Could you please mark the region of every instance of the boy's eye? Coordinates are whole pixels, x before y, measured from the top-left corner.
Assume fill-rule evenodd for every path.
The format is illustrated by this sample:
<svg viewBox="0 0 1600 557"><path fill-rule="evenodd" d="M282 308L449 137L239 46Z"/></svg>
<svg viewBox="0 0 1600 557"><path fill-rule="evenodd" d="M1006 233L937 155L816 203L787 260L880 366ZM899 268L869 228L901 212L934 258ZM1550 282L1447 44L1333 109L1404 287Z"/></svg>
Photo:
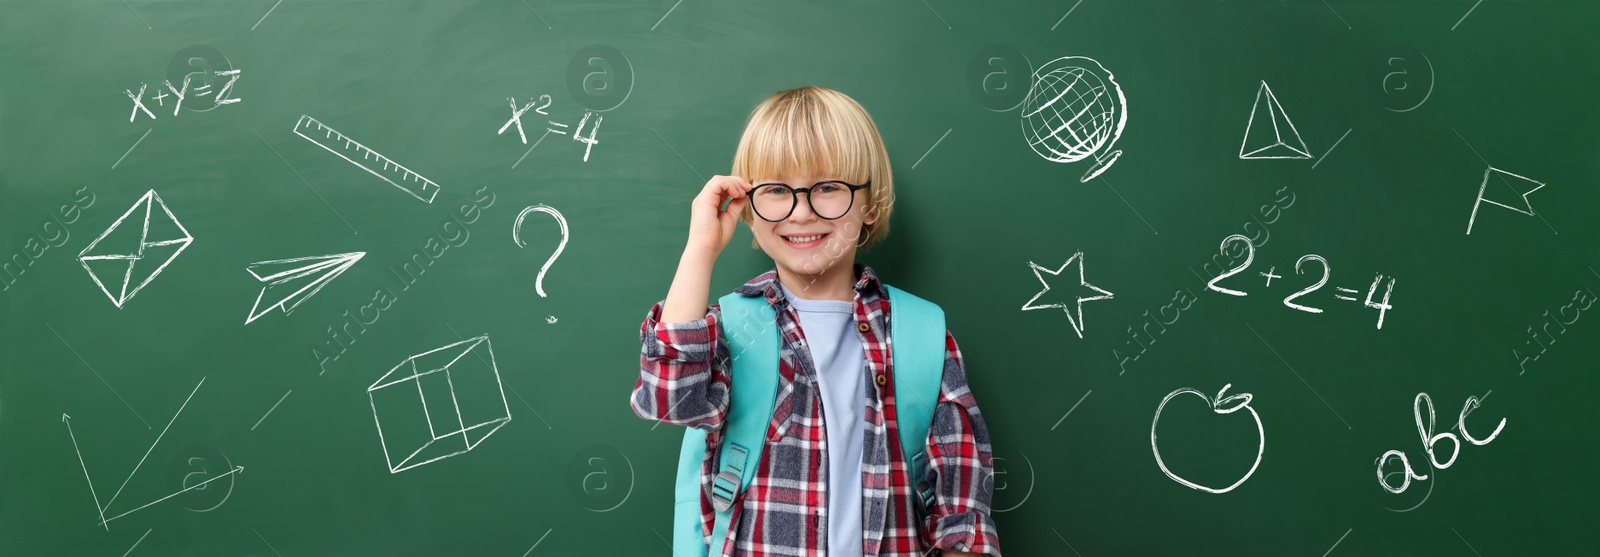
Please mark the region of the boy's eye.
<svg viewBox="0 0 1600 557"><path fill-rule="evenodd" d="M791 196L791 188L785 185L768 185L762 187L760 193L764 195Z"/></svg>
<svg viewBox="0 0 1600 557"><path fill-rule="evenodd" d="M816 185L813 189L819 194L834 193L839 191L842 189L839 185L832 183L824 183Z"/></svg>

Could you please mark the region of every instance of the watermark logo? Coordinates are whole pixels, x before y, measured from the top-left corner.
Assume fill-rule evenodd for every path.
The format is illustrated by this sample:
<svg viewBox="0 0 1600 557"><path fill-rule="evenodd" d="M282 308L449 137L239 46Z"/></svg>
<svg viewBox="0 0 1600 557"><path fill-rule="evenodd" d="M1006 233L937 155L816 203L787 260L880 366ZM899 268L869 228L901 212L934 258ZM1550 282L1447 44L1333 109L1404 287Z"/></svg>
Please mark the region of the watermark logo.
<svg viewBox="0 0 1600 557"><path fill-rule="evenodd" d="M969 61L966 71L966 82L969 93L978 104L991 111L1006 112L1016 109L1023 103L1033 83L1033 67L1027 57L1014 47L1003 45L991 45L979 50Z"/></svg>
<svg viewBox="0 0 1600 557"><path fill-rule="evenodd" d="M1031 461L1025 453L1020 453L1021 459L1011 459L995 455L992 460L994 473L992 479L993 483L994 513L1011 512L1021 507L1030 497L1035 485L1035 473Z"/></svg>
<svg viewBox="0 0 1600 557"><path fill-rule="evenodd" d="M595 512L608 512L621 506L631 494L634 484L634 473L627 456L614 447L603 445L591 445L576 452L568 463L565 483L572 498L585 508Z"/></svg>
<svg viewBox="0 0 1600 557"><path fill-rule="evenodd" d="M634 71L628 58L615 48L607 45L590 45L575 54L569 63L567 74L568 91L576 102L588 109L598 112L606 112L623 104L631 94L634 82Z"/></svg>
<svg viewBox="0 0 1600 557"><path fill-rule="evenodd" d="M235 69L223 53L210 45L199 44L186 47L175 53L169 63L165 77L168 83L181 84L187 79L191 89L201 91L216 91L236 76L231 77L226 73ZM217 100L220 95L195 95L184 102L183 109L198 112L207 112L220 106Z"/></svg>
<svg viewBox="0 0 1600 557"><path fill-rule="evenodd" d="M1426 54L1414 48L1401 46L1391 46L1374 56L1369 63L1369 91L1385 109L1395 112L1408 112L1423 106L1431 96L1435 82L1434 66Z"/></svg>
<svg viewBox="0 0 1600 557"><path fill-rule="evenodd" d="M225 478L219 477L235 468L222 452L211 446L195 444L176 452L169 462L165 477L169 491L179 494L174 498L184 507L194 512L208 512L222 506L230 496L234 486L235 476L230 474Z"/></svg>

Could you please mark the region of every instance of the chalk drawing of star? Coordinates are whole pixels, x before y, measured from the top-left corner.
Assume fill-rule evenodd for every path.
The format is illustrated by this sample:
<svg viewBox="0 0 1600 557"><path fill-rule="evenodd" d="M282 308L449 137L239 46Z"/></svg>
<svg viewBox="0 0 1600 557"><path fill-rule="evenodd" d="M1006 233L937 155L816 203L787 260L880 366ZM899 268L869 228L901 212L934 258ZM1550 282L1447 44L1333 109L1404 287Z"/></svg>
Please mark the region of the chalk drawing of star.
<svg viewBox="0 0 1600 557"><path fill-rule="evenodd" d="M1060 268L1053 270L1040 266L1032 261L1028 263L1031 269L1044 287L1041 291L1033 296L1021 309L1025 311L1052 308L1059 308L1064 312L1078 337L1082 339L1084 324L1082 313L1082 302L1113 298L1113 293L1086 282L1083 276L1083 252L1079 251L1067 260ZM1086 296L1078 296L1075 303L1063 302L1035 305L1037 300L1051 290L1050 284L1041 272L1057 276L1076 263L1079 285L1098 293L1098 295Z"/></svg>

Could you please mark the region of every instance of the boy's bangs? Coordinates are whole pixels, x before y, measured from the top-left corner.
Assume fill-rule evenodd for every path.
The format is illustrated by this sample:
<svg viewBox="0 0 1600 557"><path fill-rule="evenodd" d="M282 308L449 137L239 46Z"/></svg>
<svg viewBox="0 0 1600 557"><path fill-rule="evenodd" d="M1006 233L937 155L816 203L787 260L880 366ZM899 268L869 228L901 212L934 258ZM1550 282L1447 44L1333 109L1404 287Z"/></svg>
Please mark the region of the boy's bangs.
<svg viewBox="0 0 1600 557"><path fill-rule="evenodd" d="M840 107L832 107L815 96L802 96L779 101L753 123L756 127L743 155L749 180L754 184L795 176L836 179L858 184L870 178L870 162L862 155L874 152L866 134L857 124L840 112ZM797 187L809 185L791 184Z"/></svg>

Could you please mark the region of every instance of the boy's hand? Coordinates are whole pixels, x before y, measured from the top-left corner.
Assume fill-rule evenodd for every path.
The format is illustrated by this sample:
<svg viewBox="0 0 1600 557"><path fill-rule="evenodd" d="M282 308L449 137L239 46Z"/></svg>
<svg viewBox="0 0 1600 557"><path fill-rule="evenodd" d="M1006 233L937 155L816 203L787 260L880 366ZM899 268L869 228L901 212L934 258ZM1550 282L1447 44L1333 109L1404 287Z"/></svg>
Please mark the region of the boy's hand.
<svg viewBox="0 0 1600 557"><path fill-rule="evenodd" d="M687 249L700 250L714 257L724 249L734 235L741 211L748 203L747 191L753 187L741 177L716 175L711 178L692 203L691 221ZM721 209L724 200L729 202L726 210Z"/></svg>

